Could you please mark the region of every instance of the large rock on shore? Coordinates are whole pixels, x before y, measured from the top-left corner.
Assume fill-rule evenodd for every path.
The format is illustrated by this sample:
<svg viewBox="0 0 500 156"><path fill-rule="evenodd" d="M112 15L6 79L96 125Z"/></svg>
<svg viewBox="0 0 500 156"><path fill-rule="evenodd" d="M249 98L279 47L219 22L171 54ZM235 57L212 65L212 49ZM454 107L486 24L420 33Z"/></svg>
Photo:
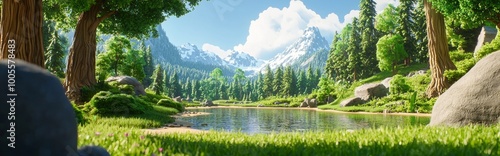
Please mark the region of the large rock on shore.
<svg viewBox="0 0 500 156"><path fill-rule="evenodd" d="M359 97L361 99L365 101L368 101L372 99L372 98L381 97L387 96L388 92L388 88L386 88L383 84L379 83L372 83L370 84L366 84L355 88L355 97Z"/></svg>
<svg viewBox="0 0 500 156"><path fill-rule="evenodd" d="M358 97L354 97L354 98L347 99L341 102L340 105L342 107L354 106L366 103L366 101Z"/></svg>
<svg viewBox="0 0 500 156"><path fill-rule="evenodd" d="M106 79L106 82L116 81L119 84L125 84L130 85L134 87L135 94L138 95L146 95L146 93L144 87L138 80L133 77L129 76L114 76Z"/></svg>
<svg viewBox="0 0 500 156"><path fill-rule="evenodd" d="M487 124L494 124L499 122L500 118L500 51L497 51L483 58L467 73L438 98L433 108L431 120L429 125L436 125L459 126L476 123Z"/></svg>

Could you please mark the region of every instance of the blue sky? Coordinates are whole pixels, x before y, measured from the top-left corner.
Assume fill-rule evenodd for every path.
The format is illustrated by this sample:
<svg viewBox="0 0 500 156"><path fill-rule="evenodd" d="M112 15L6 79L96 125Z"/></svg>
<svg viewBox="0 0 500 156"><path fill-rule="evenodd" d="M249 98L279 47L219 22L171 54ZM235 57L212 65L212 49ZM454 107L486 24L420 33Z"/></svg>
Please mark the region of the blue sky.
<svg viewBox="0 0 500 156"><path fill-rule="evenodd" d="M251 0L211 0L209 1L203 1L191 12L179 18L173 17L168 18L162 25L167 35L172 43L177 46L189 43L193 43L203 50L215 53L223 57L229 52L233 50L245 52L259 59L268 59L284 49L288 45L289 45L301 35L303 30L310 26L318 26L323 36L330 42L335 31L340 31L346 23L350 22L352 18L358 16L359 12L359 0L304 0L300 1L294 0ZM376 0L377 4L377 11L381 11L388 3L396 4L398 0ZM348 21L343 21L345 17Z"/></svg>

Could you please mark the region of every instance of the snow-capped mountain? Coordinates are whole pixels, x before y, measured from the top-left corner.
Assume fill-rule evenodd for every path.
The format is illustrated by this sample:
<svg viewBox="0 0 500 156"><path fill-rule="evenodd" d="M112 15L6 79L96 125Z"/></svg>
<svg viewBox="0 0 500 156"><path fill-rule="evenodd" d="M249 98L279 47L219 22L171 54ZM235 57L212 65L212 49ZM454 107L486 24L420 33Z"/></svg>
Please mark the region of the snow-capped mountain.
<svg viewBox="0 0 500 156"><path fill-rule="evenodd" d="M188 44L182 45L177 47L182 60L192 62L197 62L205 64L217 65L222 66L228 66L228 63L226 62L217 55L213 53L204 51L199 49L196 45L189 43Z"/></svg>
<svg viewBox="0 0 500 156"><path fill-rule="evenodd" d="M326 40L321 34L317 27L308 27L303 33L303 35L295 42L291 45L287 47L284 51L278 54L274 57L268 63L273 70L279 66L283 66L283 67L296 64L303 64L297 61L305 60L301 57L303 57L315 53L321 50L329 49L329 44Z"/></svg>
<svg viewBox="0 0 500 156"><path fill-rule="evenodd" d="M263 61L257 59L244 52L232 51L228 56L224 58L225 61L231 65L240 68L257 67L262 65L263 63Z"/></svg>

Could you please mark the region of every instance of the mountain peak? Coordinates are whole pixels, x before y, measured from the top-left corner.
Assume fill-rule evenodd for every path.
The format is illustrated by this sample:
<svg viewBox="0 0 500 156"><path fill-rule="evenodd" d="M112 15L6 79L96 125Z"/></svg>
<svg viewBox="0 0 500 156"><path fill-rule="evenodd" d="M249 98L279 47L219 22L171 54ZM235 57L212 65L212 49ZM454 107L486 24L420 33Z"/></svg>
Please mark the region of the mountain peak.
<svg viewBox="0 0 500 156"><path fill-rule="evenodd" d="M306 38L308 37L321 36L321 34L318 28L313 26L311 27L309 27L304 30L302 37L306 37Z"/></svg>

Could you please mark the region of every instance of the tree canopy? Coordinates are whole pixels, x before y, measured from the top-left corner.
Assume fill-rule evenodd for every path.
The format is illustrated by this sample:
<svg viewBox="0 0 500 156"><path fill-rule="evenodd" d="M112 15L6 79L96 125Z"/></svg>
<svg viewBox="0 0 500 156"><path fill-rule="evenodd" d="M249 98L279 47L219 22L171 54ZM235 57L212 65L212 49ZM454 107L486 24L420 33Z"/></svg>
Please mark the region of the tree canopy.
<svg viewBox="0 0 500 156"><path fill-rule="evenodd" d="M433 7L445 16L450 19L456 20L459 25L464 28L472 28L483 25L487 21L491 22L500 27L500 6L498 0L429 0Z"/></svg>

